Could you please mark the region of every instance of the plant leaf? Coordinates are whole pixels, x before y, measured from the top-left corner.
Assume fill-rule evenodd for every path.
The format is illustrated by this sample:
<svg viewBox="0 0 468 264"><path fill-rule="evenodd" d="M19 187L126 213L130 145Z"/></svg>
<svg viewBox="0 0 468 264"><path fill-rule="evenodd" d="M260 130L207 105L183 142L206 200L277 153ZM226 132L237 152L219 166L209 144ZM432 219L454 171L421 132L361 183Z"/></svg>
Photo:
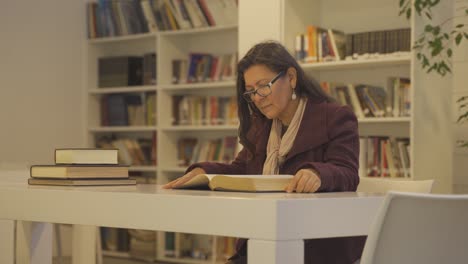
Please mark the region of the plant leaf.
<svg viewBox="0 0 468 264"><path fill-rule="evenodd" d="M440 1L441 0L434 0L431 2L430 0L429 3L431 6L432 7L437 5Z"/></svg>
<svg viewBox="0 0 468 264"><path fill-rule="evenodd" d="M433 29L432 25L428 24L427 26L426 24L424 31L429 33L432 32L432 27Z"/></svg>
<svg viewBox="0 0 468 264"><path fill-rule="evenodd" d="M451 58L453 53L452 49L450 48L447 49L447 54L449 58Z"/></svg>
<svg viewBox="0 0 468 264"><path fill-rule="evenodd" d="M444 62L446 61L443 61L439 63L439 67L441 70L442 68L444 72L444 76L446 72L451 72L451 70L449 66Z"/></svg>
<svg viewBox="0 0 468 264"><path fill-rule="evenodd" d="M463 37L464 36L460 33L456 36L455 41L456 45L459 45Z"/></svg>
<svg viewBox="0 0 468 264"><path fill-rule="evenodd" d="M431 56L434 57L438 55L443 49L441 38L440 37L435 39L433 40L435 41L431 42L431 45L430 45L432 49Z"/></svg>
<svg viewBox="0 0 468 264"><path fill-rule="evenodd" d="M425 14L428 19L432 20L432 17L430 13L426 11Z"/></svg>

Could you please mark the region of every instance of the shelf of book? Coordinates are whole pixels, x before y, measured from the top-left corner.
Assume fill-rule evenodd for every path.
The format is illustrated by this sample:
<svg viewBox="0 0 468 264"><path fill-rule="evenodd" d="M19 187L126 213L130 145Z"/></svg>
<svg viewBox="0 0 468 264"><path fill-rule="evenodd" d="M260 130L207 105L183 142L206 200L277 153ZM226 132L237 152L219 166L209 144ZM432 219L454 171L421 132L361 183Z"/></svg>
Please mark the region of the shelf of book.
<svg viewBox="0 0 468 264"><path fill-rule="evenodd" d="M235 85L235 81L219 81L215 82L210 82L190 83L178 84L160 85L159 84L158 89L162 90L171 91L179 91L192 90L209 89L230 88L234 87Z"/></svg>
<svg viewBox="0 0 468 264"><path fill-rule="evenodd" d="M156 131L158 130L157 126L100 126L98 127L91 127L89 128L89 132L101 133L106 132L139 132L152 131Z"/></svg>
<svg viewBox="0 0 468 264"><path fill-rule="evenodd" d="M152 92L156 92L158 88L154 85L143 85L141 86L136 86L126 87L128 86L122 87L102 88L91 89L87 92L92 95L110 94L121 93L131 93Z"/></svg>
<svg viewBox="0 0 468 264"><path fill-rule="evenodd" d="M94 45L113 43L113 42L118 43L129 41L149 39L155 38L159 36L167 36L186 35L204 33L204 34L208 33L215 33L220 31L233 30L237 30L237 25L222 25L220 26L206 27L186 29L182 30L171 30L149 33L131 34L129 35L108 37L104 37L89 39L87 43Z"/></svg>
<svg viewBox="0 0 468 264"><path fill-rule="evenodd" d="M156 166L130 166L129 169L129 171L142 172L153 172L157 171L158 167Z"/></svg>
<svg viewBox="0 0 468 264"><path fill-rule="evenodd" d="M221 261L213 262L215 261L209 260L203 260L187 258L178 258L162 257L158 257L156 260L160 262L167 263L195 264L221 264L226 262Z"/></svg>
<svg viewBox="0 0 468 264"><path fill-rule="evenodd" d="M150 39L157 37L157 33L142 33L138 34L133 34L121 36L106 37L102 37L98 38L88 39L88 43L92 45L106 44L113 43L120 43L130 41Z"/></svg>
<svg viewBox="0 0 468 264"><path fill-rule="evenodd" d="M387 136L394 137L409 138L410 136L411 117L385 117L377 118L358 118L359 126L359 132L360 136Z"/></svg>
<svg viewBox="0 0 468 264"><path fill-rule="evenodd" d="M198 34L202 33L203 34L216 33L222 31L238 30L237 29L238 25L219 25L221 26L203 27L199 28L195 28L180 30L171 30L158 32L157 34L161 36L168 36L187 35Z"/></svg>
<svg viewBox="0 0 468 264"><path fill-rule="evenodd" d="M129 252L118 251L110 250L102 250L102 255L107 257L122 258L127 259L131 258L131 254L130 256Z"/></svg>
<svg viewBox="0 0 468 264"><path fill-rule="evenodd" d="M160 169L164 172L171 173L183 173L185 172L187 168L185 166L183 167L165 167Z"/></svg>
<svg viewBox="0 0 468 264"><path fill-rule="evenodd" d="M167 126L161 127L161 131L169 132L174 131L237 131L238 129L238 125L201 125L197 126L183 125L179 125L175 126Z"/></svg>
<svg viewBox="0 0 468 264"><path fill-rule="evenodd" d="M217 113L226 112L226 97L235 95L234 66L237 60L236 53L238 49L237 0L211 1L166 1L144 0L126 2L122 1L103 0L87 3L88 34L86 58L87 72L85 78L87 101L87 126L88 144L92 146L96 144L119 144L127 154L126 164L132 164L129 169L135 177L144 178L145 182L162 184L181 175L187 167L180 167L178 142L190 137L205 142L222 139L222 136L237 136L237 125L230 125L233 118L225 118ZM116 79L130 79L131 60L135 57L143 57L143 68L148 54L153 55L155 66L149 68L151 79L149 83L115 85L111 77L114 64L106 63L112 66L102 71L99 65L100 60L117 57L126 57L125 66L120 68ZM217 107L205 108L212 116L202 122L193 118L186 119L185 126L175 126L174 108L173 103L174 97L185 98L192 103L194 97L208 99ZM203 260L179 258L166 258L164 254L155 254L159 261L167 263L216 263L216 260ZM177 75L178 83L174 82L174 60L184 60L189 67L192 62L196 70ZM211 68L210 75L200 75L200 69L207 69L198 66L200 54L205 59L218 61L219 68ZM136 110L139 115L145 114L144 121L135 119L135 111L128 106L135 106L135 96L140 96L145 108ZM131 145L139 145L145 156L145 161L137 163ZM208 19L204 12L215 11L222 13L214 13L210 21L198 21ZM216 247L216 239L207 238L213 245L210 250ZM163 241L158 241L156 246L160 252ZM166 16L162 25L157 19L161 16ZM182 16L182 12L189 12L190 22L186 21L187 13ZM137 16L132 12L133 8L144 12L137 12ZM209 257L217 254L206 252ZM149 175L154 178L147 182ZM100 15L97 22L95 15ZM182 6L190 8L184 10Z"/></svg>
<svg viewBox="0 0 468 264"><path fill-rule="evenodd" d="M381 67L385 67L403 65L409 65L411 62L411 54L408 52L400 55L396 55L382 56L379 58L373 58L351 59L325 62L305 63L301 63L301 65L305 71L316 71L335 70L356 69L360 68Z"/></svg>
<svg viewBox="0 0 468 264"><path fill-rule="evenodd" d="M382 117L380 118L376 117L374 118L360 118L359 117L358 122L363 124L368 123L408 123L408 126L411 121L411 118L409 117Z"/></svg>

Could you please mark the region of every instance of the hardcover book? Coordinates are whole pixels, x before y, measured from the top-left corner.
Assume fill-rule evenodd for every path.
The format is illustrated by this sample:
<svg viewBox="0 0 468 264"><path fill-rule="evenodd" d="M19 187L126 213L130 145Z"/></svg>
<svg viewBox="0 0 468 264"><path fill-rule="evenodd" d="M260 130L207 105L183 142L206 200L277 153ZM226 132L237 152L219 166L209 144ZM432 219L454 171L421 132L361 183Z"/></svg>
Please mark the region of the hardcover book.
<svg viewBox="0 0 468 264"><path fill-rule="evenodd" d="M121 185L135 185L137 180L133 179L51 179L43 178L45 179L32 178L28 178L28 185L45 185L68 186L98 186Z"/></svg>
<svg viewBox="0 0 468 264"><path fill-rule="evenodd" d="M181 189L195 189L199 188L204 189L210 188L211 190L222 191L257 192L280 192L284 191L293 175L228 175L206 174L199 174L183 185L176 188Z"/></svg>
<svg viewBox="0 0 468 264"><path fill-rule="evenodd" d="M63 148L55 150L55 164L99 164L118 165L118 149L109 149L87 148Z"/></svg>
<svg viewBox="0 0 468 264"><path fill-rule="evenodd" d="M30 169L30 176L34 178L55 178L72 179L107 178L128 178L128 166L114 165L33 165Z"/></svg>

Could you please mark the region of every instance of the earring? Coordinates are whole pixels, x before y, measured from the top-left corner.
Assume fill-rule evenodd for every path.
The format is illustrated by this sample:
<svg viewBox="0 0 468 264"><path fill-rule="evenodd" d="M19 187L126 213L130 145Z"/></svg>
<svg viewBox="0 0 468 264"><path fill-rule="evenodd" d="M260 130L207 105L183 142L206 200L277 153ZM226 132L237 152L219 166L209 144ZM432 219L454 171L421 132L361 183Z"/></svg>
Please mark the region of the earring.
<svg viewBox="0 0 468 264"><path fill-rule="evenodd" d="M294 87L293 90L291 98L292 100L296 100L297 96L295 92L295 91Z"/></svg>

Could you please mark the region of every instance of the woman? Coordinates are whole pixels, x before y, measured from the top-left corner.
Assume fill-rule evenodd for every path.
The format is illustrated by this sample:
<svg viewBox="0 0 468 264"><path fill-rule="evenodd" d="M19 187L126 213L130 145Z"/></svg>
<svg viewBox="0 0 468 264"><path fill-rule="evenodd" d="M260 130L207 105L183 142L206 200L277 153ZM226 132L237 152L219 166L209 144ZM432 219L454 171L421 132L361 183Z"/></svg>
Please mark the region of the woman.
<svg viewBox="0 0 468 264"><path fill-rule="evenodd" d="M293 178L285 188L286 192L326 192L355 191L359 182L358 169L359 144L357 119L349 107L339 105L326 95L317 83L307 77L296 61L282 45L276 42L262 42L251 48L238 64L237 86L238 114L240 122L239 135L243 149L231 164L204 162L191 165L184 176L165 185L165 189L179 186L198 174L203 173L232 174L293 174ZM317 239L305 241L305 263L352 263L360 257L364 244L364 237L350 238ZM231 263L245 263L247 251L246 240L239 239L237 245L237 254L231 258Z"/></svg>

